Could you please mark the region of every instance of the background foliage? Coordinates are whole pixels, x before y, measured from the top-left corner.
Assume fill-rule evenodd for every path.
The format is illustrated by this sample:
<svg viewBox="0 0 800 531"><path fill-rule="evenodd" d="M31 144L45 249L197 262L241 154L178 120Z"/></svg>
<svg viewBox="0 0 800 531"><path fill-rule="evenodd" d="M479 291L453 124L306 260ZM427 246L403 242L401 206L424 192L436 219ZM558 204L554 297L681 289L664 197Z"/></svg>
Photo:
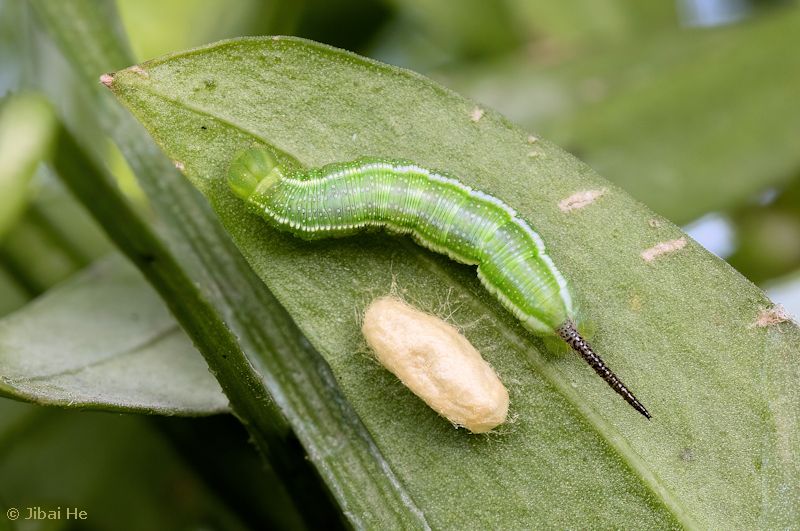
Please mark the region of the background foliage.
<svg viewBox="0 0 800 531"><path fill-rule="evenodd" d="M420 72L503 113L510 120L568 150L662 216L682 225L702 218L732 234L725 257L750 280L791 294L793 276L800 276L800 211L796 199L800 178L800 108L794 102L800 89L800 55L795 53L800 33L800 10L794 2L756 3L737 24L711 28L680 27L681 13L673 4L607 0L467 2L455 12L448 2L431 0L236 2L122 2L102 5L103 18L89 18L76 1L76 24L112 36L123 51L129 40L133 62L121 54L113 68L118 69L173 51L241 35L288 34L314 39ZM169 529L199 524L226 528L261 527L266 523L294 529L305 524L278 499L277 510L263 504L275 492L273 472L253 474L258 458L244 442L245 434L230 417L184 420L80 414L2 400L0 430L0 507L75 504L98 516L97 527ZM24 307L13 319L32 318L40 308L26 303L39 295L60 297L103 267L102 263L54 291L50 290L114 248L80 204L41 166L24 192L4 195L0 207L0 310L4 315ZM113 115L84 77L69 55L90 52L53 35L43 3L6 0L0 4L0 92L40 91L56 105L57 113L97 159L106 161L129 200L158 229L168 215L149 204L126 162L97 123ZM233 469L240 491L218 488ZM125 524L119 513L105 514L120 501L126 499ZM68 394L41 402L69 405ZM795 428L790 433L787 449L797 445ZM39 136L46 152L49 140L46 130ZM147 341L168 341L160 331ZM208 447L197 449L196 440L205 440ZM146 356L146 349L136 348L135 355ZM10 146L3 135L0 150Z"/></svg>

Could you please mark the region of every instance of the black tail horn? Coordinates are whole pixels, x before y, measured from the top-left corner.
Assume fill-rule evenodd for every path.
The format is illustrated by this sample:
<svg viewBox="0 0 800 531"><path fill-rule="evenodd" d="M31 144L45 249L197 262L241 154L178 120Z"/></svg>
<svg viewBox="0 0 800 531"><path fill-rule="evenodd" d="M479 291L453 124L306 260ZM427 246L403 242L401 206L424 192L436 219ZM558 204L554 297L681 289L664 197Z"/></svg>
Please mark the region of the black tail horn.
<svg viewBox="0 0 800 531"><path fill-rule="evenodd" d="M574 350L580 354L583 358L608 385L621 396L635 409L650 420L651 416L646 409L617 377L591 348L576 329L572 321L567 321L556 329L556 333L568 343Z"/></svg>

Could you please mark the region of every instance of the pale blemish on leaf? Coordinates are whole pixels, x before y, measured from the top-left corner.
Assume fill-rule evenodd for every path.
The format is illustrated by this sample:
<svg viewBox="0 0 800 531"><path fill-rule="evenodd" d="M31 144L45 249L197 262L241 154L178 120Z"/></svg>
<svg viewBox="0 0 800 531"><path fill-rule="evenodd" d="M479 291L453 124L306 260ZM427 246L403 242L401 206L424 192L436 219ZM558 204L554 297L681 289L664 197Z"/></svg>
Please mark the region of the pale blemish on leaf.
<svg viewBox="0 0 800 531"><path fill-rule="evenodd" d="M140 66L136 65L131 67L127 70L129 70L135 73L145 79L147 79L150 77L148 73L141 68Z"/></svg>
<svg viewBox="0 0 800 531"><path fill-rule="evenodd" d="M782 304L779 303L771 308L760 311L754 325L760 327L774 326L783 322L794 320L795 316L789 312Z"/></svg>
<svg viewBox="0 0 800 531"><path fill-rule="evenodd" d="M482 118L485 113L485 110L476 107L472 112L471 114L471 118L473 122L477 122Z"/></svg>
<svg viewBox="0 0 800 531"><path fill-rule="evenodd" d="M528 144L533 144L537 142L538 140L538 138L534 136L529 136L527 139Z"/></svg>
<svg viewBox="0 0 800 531"><path fill-rule="evenodd" d="M100 82L106 86L108 88L112 88L112 86L114 79L113 75L109 74L103 74L100 78Z"/></svg>
<svg viewBox="0 0 800 531"><path fill-rule="evenodd" d="M173 161L173 163L177 169L181 171L182 172L184 172L185 168L184 164L178 161Z"/></svg>
<svg viewBox="0 0 800 531"><path fill-rule="evenodd" d="M558 206L563 212L567 212L582 208L594 202L596 198L604 194L608 190L604 189L599 190L594 190L579 192L561 201Z"/></svg>
<svg viewBox="0 0 800 531"><path fill-rule="evenodd" d="M644 300L640 294L634 294L629 300L629 306L631 310L637 312L637 313L642 311L643 307Z"/></svg>
<svg viewBox="0 0 800 531"><path fill-rule="evenodd" d="M677 251L685 247L687 241L685 237L681 237L681 238L670 240L666 242L662 242L649 249L642 251L641 255L644 260L649 262L664 254Z"/></svg>

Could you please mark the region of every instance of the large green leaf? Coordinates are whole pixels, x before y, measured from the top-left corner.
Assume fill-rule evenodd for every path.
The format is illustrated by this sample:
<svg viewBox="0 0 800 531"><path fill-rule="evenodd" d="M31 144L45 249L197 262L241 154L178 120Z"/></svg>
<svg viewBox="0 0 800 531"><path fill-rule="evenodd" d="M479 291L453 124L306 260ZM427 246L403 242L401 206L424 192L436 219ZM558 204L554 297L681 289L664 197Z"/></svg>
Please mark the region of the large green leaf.
<svg viewBox="0 0 800 531"><path fill-rule="evenodd" d="M157 294L134 267L118 255L96 264L0 322L0 395L36 403L91 409L149 412L173 415L201 415L228 411L228 401L200 355Z"/></svg>
<svg viewBox="0 0 800 531"><path fill-rule="evenodd" d="M797 354L798 327L791 323L756 326L759 313L772 305L762 292L691 240L681 249L647 262L641 252L684 235L680 230L593 173L587 166L545 141L536 141L489 109L479 118L475 104L417 75L310 42L286 38L260 38L229 41L151 61L114 74L105 81L204 194L243 253L330 364L345 394L369 429L389 463L433 528L707 528L712 529L773 528L798 516L789 502L797 487L772 479L796 478L797 427L797 390L762 377L766 361L775 351ZM447 171L469 184L503 199L534 224L547 243L552 257L572 283L585 314L598 327L594 345L655 416L648 423L616 396L576 357L552 356L481 288L472 270L425 251L404 238L375 234L334 241L304 242L274 230L248 213L227 188L224 177L233 154L255 142L266 143L309 166L368 155L404 158ZM418 306L450 313L511 389L512 419L496 436L480 437L452 428L371 359L359 335L359 315L369 300L388 292L394 284ZM557 207L567 196L591 189L604 192L592 204L568 213ZM795 381L797 372L786 364L767 364L780 382Z"/></svg>

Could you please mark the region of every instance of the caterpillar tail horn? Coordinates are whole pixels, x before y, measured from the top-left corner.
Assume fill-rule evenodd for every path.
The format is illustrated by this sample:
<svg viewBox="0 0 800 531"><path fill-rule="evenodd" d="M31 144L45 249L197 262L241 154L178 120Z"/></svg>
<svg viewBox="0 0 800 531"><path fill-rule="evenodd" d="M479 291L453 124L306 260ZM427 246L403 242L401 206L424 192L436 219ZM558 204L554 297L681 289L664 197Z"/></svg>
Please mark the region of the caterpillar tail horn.
<svg viewBox="0 0 800 531"><path fill-rule="evenodd" d="M566 341L572 349L579 353L582 357L609 386L620 395L635 409L644 416L649 419L652 417L646 409L591 348L584 339L578 332L573 322L568 320L555 330L556 334Z"/></svg>

